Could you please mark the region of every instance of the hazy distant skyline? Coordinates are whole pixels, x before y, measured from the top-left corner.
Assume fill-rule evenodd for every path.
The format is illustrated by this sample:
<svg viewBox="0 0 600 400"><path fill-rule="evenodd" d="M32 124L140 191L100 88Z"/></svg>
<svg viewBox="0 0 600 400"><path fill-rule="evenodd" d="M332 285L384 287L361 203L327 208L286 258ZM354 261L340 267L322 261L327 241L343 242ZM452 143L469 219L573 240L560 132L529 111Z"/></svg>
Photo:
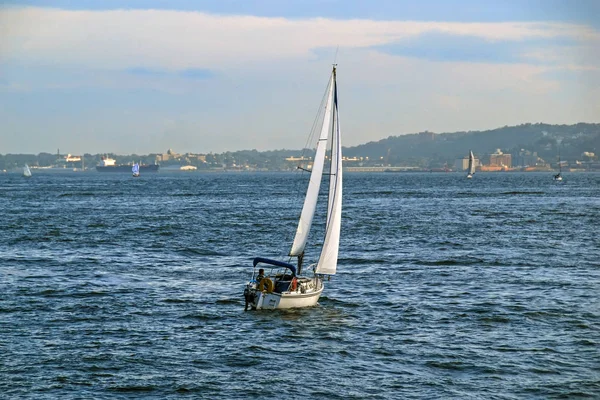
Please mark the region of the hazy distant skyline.
<svg viewBox="0 0 600 400"><path fill-rule="evenodd" d="M528 122L565 123L600 121L600 1L458 1L428 0L419 2L326 0L198 1L6 1L0 8L0 154L49 152L84 153L149 154L168 150L204 153L249 149L266 150L303 147L322 96L337 49L340 114L344 145L352 146L400 134L424 131L482 130Z"/></svg>

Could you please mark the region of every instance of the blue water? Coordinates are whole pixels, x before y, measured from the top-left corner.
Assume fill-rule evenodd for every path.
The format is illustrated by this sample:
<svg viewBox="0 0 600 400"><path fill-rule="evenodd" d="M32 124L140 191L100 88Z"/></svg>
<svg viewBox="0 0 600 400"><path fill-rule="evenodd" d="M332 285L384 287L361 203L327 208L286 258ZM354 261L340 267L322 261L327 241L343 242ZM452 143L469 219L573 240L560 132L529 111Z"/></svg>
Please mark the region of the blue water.
<svg viewBox="0 0 600 400"><path fill-rule="evenodd" d="M0 174L0 398L146 398L245 399L249 398L374 399L519 399L600 398L600 173L567 174L564 184L553 183L551 174L519 173L477 174L472 181L459 174L349 173L345 175L343 228L338 273L327 285L317 308L270 312L244 312L242 292L255 255L286 260L302 200L302 188L291 173L226 174L182 173L144 175L136 180L128 174L71 173L49 174L35 173L29 180L15 174ZM307 262L315 261L319 238L309 244ZM315 234L323 228L323 215L317 215Z"/></svg>

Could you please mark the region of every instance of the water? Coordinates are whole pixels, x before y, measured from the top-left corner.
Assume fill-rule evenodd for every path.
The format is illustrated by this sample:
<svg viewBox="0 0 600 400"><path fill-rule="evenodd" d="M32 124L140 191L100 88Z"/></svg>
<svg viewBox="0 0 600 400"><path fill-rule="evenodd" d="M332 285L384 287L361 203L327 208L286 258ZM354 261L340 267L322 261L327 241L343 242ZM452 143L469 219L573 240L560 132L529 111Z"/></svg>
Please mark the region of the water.
<svg viewBox="0 0 600 400"><path fill-rule="evenodd" d="M234 174L158 174L139 177L96 173L44 174L35 172L29 180L15 174L0 174L0 391L6 398L153 398L470 399L600 398L600 238L600 173L567 174L564 184L553 183L551 174L477 174L472 181L459 174L345 174L343 233L338 270L316 308L273 312L244 312L242 293L254 255L283 259L290 245L302 197L298 182L288 173ZM319 246L311 243L306 261L313 261ZM323 215L317 216L317 229L323 226Z"/></svg>

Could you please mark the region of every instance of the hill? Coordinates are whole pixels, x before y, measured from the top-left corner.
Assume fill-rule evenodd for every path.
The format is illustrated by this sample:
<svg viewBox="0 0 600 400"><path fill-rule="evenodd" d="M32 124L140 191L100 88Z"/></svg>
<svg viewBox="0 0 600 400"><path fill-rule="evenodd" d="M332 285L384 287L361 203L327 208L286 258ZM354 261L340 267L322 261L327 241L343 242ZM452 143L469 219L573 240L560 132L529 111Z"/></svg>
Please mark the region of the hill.
<svg viewBox="0 0 600 400"><path fill-rule="evenodd" d="M384 164L429 167L434 167L453 163L455 159L465 157L470 149L479 157L492 153L498 149L516 156L523 151L536 152L541 158L554 162L557 156L560 144L561 159L568 160L581 159L583 152L600 152L600 123L580 123L572 125L553 125L541 123L533 124L528 123L517 126L507 126L491 130L445 133L424 132L390 137L382 140L344 149L344 155L348 157L367 157L371 160L382 160Z"/></svg>

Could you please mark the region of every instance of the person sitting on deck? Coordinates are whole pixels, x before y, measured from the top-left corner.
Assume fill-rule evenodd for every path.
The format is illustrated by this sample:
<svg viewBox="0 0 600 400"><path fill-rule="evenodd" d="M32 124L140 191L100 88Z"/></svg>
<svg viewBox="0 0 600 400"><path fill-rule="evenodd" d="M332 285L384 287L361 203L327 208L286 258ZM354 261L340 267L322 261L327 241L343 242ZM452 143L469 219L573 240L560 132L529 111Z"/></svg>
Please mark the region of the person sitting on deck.
<svg viewBox="0 0 600 400"><path fill-rule="evenodd" d="M245 300L245 307L244 311L247 311L249 304L253 302L253 299L254 295L246 289L244 292ZM261 268L256 278L256 279L257 288L261 280L265 278L264 271L265 270Z"/></svg>
<svg viewBox="0 0 600 400"><path fill-rule="evenodd" d="M261 268L261 270L260 268L257 276L256 279L257 284L260 284L261 280L265 278L264 271L265 270Z"/></svg>

